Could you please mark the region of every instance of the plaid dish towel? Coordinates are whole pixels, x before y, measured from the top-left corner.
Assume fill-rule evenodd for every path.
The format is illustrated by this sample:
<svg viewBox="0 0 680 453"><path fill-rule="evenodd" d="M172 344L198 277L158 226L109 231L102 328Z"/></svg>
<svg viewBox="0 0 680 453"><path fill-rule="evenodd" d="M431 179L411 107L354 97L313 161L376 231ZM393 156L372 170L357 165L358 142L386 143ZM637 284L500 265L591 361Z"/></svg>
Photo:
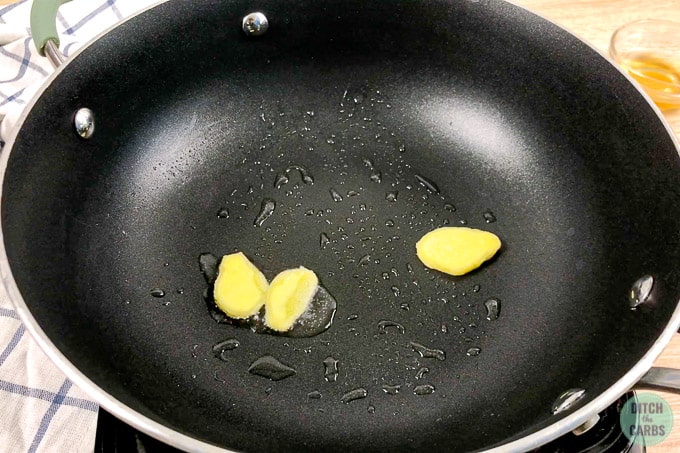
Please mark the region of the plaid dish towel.
<svg viewBox="0 0 680 453"><path fill-rule="evenodd" d="M51 453L92 452L94 445L98 406L92 401L54 366L27 333L14 310L4 290L0 286L0 453L47 452ZM38 54L30 37L29 22L31 2L26 0L0 8L0 149L9 137L21 112L43 81L53 71L50 63ZM56 26L60 34L62 51L68 56L94 36L128 16L159 1L157 0L75 0L60 7Z"/></svg>

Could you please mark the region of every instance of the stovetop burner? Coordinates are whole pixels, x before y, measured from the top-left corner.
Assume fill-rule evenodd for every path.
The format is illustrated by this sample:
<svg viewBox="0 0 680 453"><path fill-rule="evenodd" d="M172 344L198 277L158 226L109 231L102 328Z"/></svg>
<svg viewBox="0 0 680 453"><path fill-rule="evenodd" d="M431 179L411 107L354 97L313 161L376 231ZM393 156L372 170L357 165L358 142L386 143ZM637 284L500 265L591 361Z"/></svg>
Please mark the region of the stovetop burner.
<svg viewBox="0 0 680 453"><path fill-rule="evenodd" d="M619 415L623 406L628 399L636 397L634 392L629 392L600 414L600 420L592 429L578 436L570 433L548 444L533 451L533 453L645 453L646 449L643 445L635 444L625 436L621 429L619 421ZM120 421L100 408L94 453L175 453L181 451L164 444L134 429Z"/></svg>

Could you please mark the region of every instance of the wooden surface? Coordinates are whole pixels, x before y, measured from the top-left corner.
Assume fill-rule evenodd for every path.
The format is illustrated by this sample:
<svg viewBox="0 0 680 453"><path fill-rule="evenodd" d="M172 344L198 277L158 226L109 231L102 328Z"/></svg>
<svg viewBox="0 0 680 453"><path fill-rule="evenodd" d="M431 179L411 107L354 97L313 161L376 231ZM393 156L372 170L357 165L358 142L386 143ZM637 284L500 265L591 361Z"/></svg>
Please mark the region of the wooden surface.
<svg viewBox="0 0 680 453"><path fill-rule="evenodd" d="M680 0L509 0L513 3L524 7L566 28L601 51L607 53L611 35L620 26L631 21L648 18L672 20L680 23ZM647 448L649 453L673 453L680 452L680 396L664 392L656 392L667 399L673 408L675 422L670 436L662 444ZM658 360L655 365L680 369L680 335L676 334L672 341ZM680 138L680 109L663 112L676 134Z"/></svg>
<svg viewBox="0 0 680 453"><path fill-rule="evenodd" d="M665 19L680 22L680 0L509 0L513 3L524 7L539 14L544 17L557 23L574 33L604 53L607 53L610 38L615 29L628 22L640 19L649 18ZM660 445L648 448L649 453L674 453L680 451L680 395L663 392L656 392L671 403L674 413L675 422L671 435ZM658 360L655 365L676 368L680 368L680 335L676 334L672 341ZM680 109L663 113L676 134L680 137ZM17 0L0 0L0 5L13 3Z"/></svg>

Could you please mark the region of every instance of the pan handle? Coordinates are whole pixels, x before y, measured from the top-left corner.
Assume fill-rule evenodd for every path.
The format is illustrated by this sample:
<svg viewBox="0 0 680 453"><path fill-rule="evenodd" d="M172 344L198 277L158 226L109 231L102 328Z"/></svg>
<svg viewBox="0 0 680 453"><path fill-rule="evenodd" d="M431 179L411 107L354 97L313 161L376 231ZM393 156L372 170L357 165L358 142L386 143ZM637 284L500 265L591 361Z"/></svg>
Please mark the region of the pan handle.
<svg viewBox="0 0 680 453"><path fill-rule="evenodd" d="M636 387L648 387L657 388L676 393L680 393L680 369L667 368L663 367L653 367L637 382Z"/></svg>
<svg viewBox="0 0 680 453"><path fill-rule="evenodd" d="M41 56L46 56L55 68L62 64L64 60L64 56L59 50L60 41L56 27L56 20L58 8L63 4L71 0L34 0L31 8L30 23L31 31L36 48Z"/></svg>

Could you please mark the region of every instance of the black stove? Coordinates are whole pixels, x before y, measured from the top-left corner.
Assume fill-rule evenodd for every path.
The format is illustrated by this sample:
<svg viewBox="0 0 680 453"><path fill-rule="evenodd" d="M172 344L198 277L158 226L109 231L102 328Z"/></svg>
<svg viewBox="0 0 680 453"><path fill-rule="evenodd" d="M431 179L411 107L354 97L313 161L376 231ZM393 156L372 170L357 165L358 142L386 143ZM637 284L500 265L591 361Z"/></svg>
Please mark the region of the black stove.
<svg viewBox="0 0 680 453"><path fill-rule="evenodd" d="M619 421L619 414L626 401L631 398L635 398L635 392L628 392L608 408L600 414L600 420L592 429L578 436L570 433L548 444L533 451L532 453L645 453L646 449L643 442L634 443L622 432ZM173 453L181 451L164 444L134 429L120 421L100 408L94 453Z"/></svg>

